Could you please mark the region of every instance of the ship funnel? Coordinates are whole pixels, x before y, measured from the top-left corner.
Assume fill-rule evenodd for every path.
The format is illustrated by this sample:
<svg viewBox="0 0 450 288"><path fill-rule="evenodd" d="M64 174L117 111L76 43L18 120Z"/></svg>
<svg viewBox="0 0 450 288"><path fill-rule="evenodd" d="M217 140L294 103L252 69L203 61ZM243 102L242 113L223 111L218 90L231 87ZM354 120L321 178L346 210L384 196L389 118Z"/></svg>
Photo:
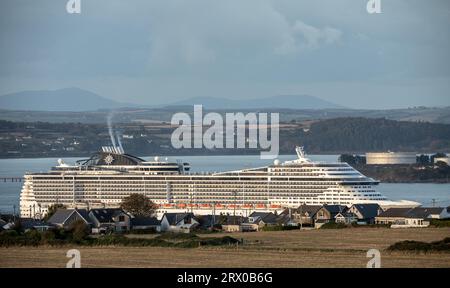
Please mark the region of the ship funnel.
<svg viewBox="0 0 450 288"><path fill-rule="evenodd" d="M103 146L102 149L103 152L108 153L120 154L124 154L124 152L123 148L119 147Z"/></svg>

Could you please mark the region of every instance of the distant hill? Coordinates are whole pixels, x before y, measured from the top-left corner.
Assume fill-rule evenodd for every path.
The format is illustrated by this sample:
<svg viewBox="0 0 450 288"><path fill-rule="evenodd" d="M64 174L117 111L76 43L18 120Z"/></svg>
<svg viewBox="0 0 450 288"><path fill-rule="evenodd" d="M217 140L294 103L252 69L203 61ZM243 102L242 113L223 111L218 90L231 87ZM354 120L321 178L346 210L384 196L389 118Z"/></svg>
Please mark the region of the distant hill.
<svg viewBox="0 0 450 288"><path fill-rule="evenodd" d="M207 97L195 97L173 103L167 106L191 106L195 104L200 104L209 109L245 109L278 108L301 109L339 109L344 107L338 105L324 100L314 96L306 95L281 95L264 98L256 99L245 99L235 100L223 98Z"/></svg>
<svg viewBox="0 0 450 288"><path fill-rule="evenodd" d="M2 109L15 110L38 111L92 111L102 109L112 109L126 107L135 107L136 105L132 104L117 102L98 95L89 91L76 88L64 88L66 89L52 90L48 90L26 91L0 96L0 106Z"/></svg>

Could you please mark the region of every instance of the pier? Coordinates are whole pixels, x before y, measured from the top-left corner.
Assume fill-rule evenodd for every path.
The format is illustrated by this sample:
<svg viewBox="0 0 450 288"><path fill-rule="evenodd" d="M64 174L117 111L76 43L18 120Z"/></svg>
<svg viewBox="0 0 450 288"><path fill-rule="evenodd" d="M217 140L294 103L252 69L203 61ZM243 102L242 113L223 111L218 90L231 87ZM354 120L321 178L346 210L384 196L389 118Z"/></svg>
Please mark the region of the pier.
<svg viewBox="0 0 450 288"><path fill-rule="evenodd" d="M22 182L23 177L10 176L8 177L0 177L0 182Z"/></svg>

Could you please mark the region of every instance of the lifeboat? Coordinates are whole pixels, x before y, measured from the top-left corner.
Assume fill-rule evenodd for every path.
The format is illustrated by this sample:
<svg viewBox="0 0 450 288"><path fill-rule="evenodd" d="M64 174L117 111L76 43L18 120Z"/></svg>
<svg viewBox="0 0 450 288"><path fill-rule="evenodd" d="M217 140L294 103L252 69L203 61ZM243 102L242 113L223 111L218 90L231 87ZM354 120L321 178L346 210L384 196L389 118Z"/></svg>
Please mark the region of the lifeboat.
<svg viewBox="0 0 450 288"><path fill-rule="evenodd" d="M220 204L216 204L215 207L217 209L223 209L224 207L224 205Z"/></svg>
<svg viewBox="0 0 450 288"><path fill-rule="evenodd" d="M163 204L162 207L165 208L174 208L175 205L173 204Z"/></svg>
<svg viewBox="0 0 450 288"><path fill-rule="evenodd" d="M187 207L190 208L196 208L199 207L195 204L187 204Z"/></svg>
<svg viewBox="0 0 450 288"><path fill-rule="evenodd" d="M257 204L256 207L256 209L265 209L266 207L266 205L264 204Z"/></svg>
<svg viewBox="0 0 450 288"><path fill-rule="evenodd" d="M277 205L274 204L270 205L270 208L273 209L280 209L281 207L281 205Z"/></svg>
<svg viewBox="0 0 450 288"><path fill-rule="evenodd" d="M186 204L182 203L177 204L177 207L180 208L185 208L186 206Z"/></svg>
<svg viewBox="0 0 450 288"><path fill-rule="evenodd" d="M227 206L229 207L227 208L231 209L235 209L236 208L237 209L241 207L239 205L231 204Z"/></svg>
<svg viewBox="0 0 450 288"><path fill-rule="evenodd" d="M200 204L200 208L206 209L211 207L211 205L207 204Z"/></svg>
<svg viewBox="0 0 450 288"><path fill-rule="evenodd" d="M248 204L244 204L243 207L244 209L248 209L252 208L252 205Z"/></svg>

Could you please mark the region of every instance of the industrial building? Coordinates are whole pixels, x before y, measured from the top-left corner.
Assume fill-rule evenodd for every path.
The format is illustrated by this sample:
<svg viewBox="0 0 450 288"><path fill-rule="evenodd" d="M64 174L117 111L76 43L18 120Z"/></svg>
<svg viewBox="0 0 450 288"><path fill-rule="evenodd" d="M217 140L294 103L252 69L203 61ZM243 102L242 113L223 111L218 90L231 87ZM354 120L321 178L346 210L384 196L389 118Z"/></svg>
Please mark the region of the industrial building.
<svg viewBox="0 0 450 288"><path fill-rule="evenodd" d="M370 165L383 164L415 164L416 162L416 153L408 152L369 152L367 153L366 154L366 164Z"/></svg>

